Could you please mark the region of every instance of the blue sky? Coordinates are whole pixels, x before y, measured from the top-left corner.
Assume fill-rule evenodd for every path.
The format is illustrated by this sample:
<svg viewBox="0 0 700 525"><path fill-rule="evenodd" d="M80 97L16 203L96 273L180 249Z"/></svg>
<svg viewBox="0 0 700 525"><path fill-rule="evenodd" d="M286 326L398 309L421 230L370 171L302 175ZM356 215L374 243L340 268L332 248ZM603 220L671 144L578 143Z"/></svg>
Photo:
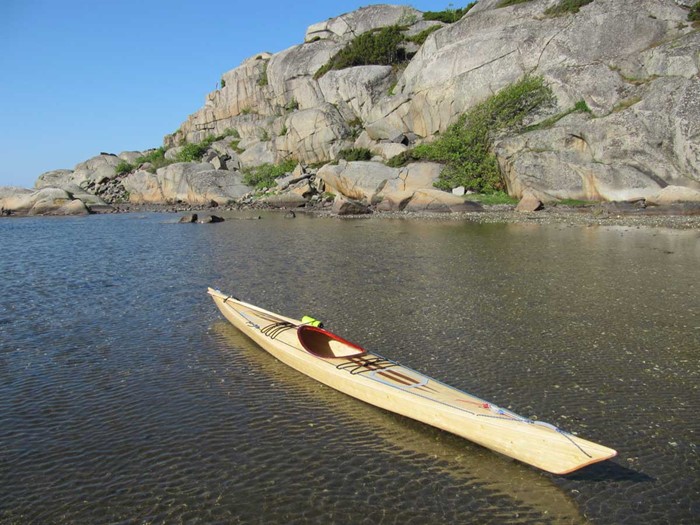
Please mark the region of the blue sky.
<svg viewBox="0 0 700 525"><path fill-rule="evenodd" d="M0 186L12 185L30 187L42 172L60 168L70 168L102 151L116 153L128 150L141 150L161 145L163 136L177 129L187 116L203 105L205 95L215 89L221 74L237 66L246 58L260 51L277 52L302 42L308 25L370 4L362 1L297 0L238 1L200 0L0 0ZM450 3L442 0L421 0L405 3L423 11L445 9ZM457 8L468 2L454 2Z"/></svg>

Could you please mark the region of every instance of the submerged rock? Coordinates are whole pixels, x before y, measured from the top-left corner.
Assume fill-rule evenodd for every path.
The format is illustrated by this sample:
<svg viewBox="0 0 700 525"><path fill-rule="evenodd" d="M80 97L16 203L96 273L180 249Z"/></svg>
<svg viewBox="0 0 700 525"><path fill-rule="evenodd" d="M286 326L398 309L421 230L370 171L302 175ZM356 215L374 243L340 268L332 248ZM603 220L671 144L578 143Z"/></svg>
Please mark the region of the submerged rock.
<svg viewBox="0 0 700 525"><path fill-rule="evenodd" d="M198 215L195 213L191 214L188 214L181 217L178 222L181 223L196 223L198 220Z"/></svg>
<svg viewBox="0 0 700 525"><path fill-rule="evenodd" d="M224 222L224 218L214 215L207 215L203 217L198 221L196 221L200 224L208 224Z"/></svg>

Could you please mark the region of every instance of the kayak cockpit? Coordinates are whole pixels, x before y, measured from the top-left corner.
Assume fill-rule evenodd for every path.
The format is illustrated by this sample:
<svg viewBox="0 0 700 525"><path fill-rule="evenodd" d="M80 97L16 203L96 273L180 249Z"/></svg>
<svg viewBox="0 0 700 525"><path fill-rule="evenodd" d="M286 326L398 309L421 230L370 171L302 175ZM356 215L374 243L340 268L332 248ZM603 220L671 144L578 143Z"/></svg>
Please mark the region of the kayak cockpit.
<svg viewBox="0 0 700 525"><path fill-rule="evenodd" d="M362 355L366 353L363 348L321 328L308 325L300 325L297 329L297 334L300 342L304 349L315 356L325 359L342 358Z"/></svg>

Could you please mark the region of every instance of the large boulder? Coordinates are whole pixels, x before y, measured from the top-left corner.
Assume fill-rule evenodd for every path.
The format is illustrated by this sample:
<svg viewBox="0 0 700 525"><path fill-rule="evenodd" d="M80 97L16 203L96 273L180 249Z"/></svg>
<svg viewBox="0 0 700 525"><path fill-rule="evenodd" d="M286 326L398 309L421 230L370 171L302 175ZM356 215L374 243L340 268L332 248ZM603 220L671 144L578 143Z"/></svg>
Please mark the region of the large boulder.
<svg viewBox="0 0 700 525"><path fill-rule="evenodd" d="M312 25L306 30L305 42L310 42L320 39L328 39L340 42L346 42L361 34L374 29L395 25L409 25L421 19L421 12L407 6L387 5L372 5Z"/></svg>
<svg viewBox="0 0 700 525"><path fill-rule="evenodd" d="M46 172L40 175L36 181L34 187L37 189L41 189L47 187L62 187L70 184L74 184L72 178L73 170L63 169L58 169Z"/></svg>
<svg viewBox="0 0 700 525"><path fill-rule="evenodd" d="M69 193L62 189L48 187L33 191L12 187L0 187L0 207L4 214L31 215L81 215L89 213L89 209L82 200L76 199Z"/></svg>
<svg viewBox="0 0 700 525"><path fill-rule="evenodd" d="M648 196L646 200L647 204L662 205L667 205L679 203L700 203L700 190L686 187L672 186L667 186L659 191L658 193Z"/></svg>
<svg viewBox="0 0 700 525"><path fill-rule="evenodd" d="M371 203L386 199L390 200L396 198L400 201L404 200L406 192L412 194L418 189L431 189L437 180L442 169L441 165L429 162L410 164L403 168L393 168L377 162L361 161L348 162L340 160L337 165L327 164L318 171L317 177L323 181L327 189L333 193L342 195L350 199ZM391 196L399 193L398 197Z"/></svg>
<svg viewBox="0 0 700 525"><path fill-rule="evenodd" d="M466 201L461 197L436 189L423 189L415 192L403 209L404 211L417 212L431 212L444 213L457 212L482 211L482 206L475 202Z"/></svg>
<svg viewBox="0 0 700 525"><path fill-rule="evenodd" d="M166 203L185 202L191 204L207 204L213 202L224 204L236 199L249 192L251 188L242 183L242 175L238 172L213 169L212 165L207 163L176 163L157 170L155 174L144 171L139 171L124 178L123 185L129 193L129 201L135 203Z"/></svg>
<svg viewBox="0 0 700 525"><path fill-rule="evenodd" d="M116 177L116 167L123 161L118 156L110 154L101 154L76 165L72 175L71 176L72 182L78 185L83 185L90 182L98 183L103 181L112 179Z"/></svg>
<svg viewBox="0 0 700 525"><path fill-rule="evenodd" d="M258 166L264 164L274 164L276 161L276 150L272 142L268 141L257 141L250 142L244 152L237 156L240 164L240 165L245 167L252 166Z"/></svg>
<svg viewBox="0 0 700 525"><path fill-rule="evenodd" d="M348 199L340 195L337 195L334 200L331 209L332 213L342 216L349 215L360 215L372 213L372 210L364 203Z"/></svg>

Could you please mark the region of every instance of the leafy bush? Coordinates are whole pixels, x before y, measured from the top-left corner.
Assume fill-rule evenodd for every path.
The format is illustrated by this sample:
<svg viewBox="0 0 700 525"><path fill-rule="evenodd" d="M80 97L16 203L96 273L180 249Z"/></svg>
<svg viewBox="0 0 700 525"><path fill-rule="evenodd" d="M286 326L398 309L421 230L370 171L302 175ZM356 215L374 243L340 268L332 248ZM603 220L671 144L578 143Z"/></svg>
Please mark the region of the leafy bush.
<svg viewBox="0 0 700 525"><path fill-rule="evenodd" d="M176 155L176 162L190 162L199 161L213 143L224 139L228 137L233 137L240 141L240 136L237 130L233 128L229 128L219 135L209 135L199 143L186 143L182 144L183 149Z"/></svg>
<svg viewBox="0 0 700 525"><path fill-rule="evenodd" d="M442 11L428 11L423 13L423 19L430 21L438 21L449 24L459 21L477 2L471 2L463 8L456 8L458 9L449 8Z"/></svg>
<svg viewBox="0 0 700 525"><path fill-rule="evenodd" d="M235 152L239 154L243 153L244 149L240 148L239 145L241 140L239 139L235 139L231 141L230 141L229 145Z"/></svg>
<svg viewBox="0 0 700 525"><path fill-rule="evenodd" d="M220 81L220 86L222 89L226 86L226 82L223 77L222 77Z"/></svg>
<svg viewBox="0 0 700 525"><path fill-rule="evenodd" d="M176 162L189 162L200 161L202 157L206 152L208 145L205 145L202 143L197 144L193 143L187 143L183 145L181 150L177 153L176 158Z"/></svg>
<svg viewBox="0 0 700 525"><path fill-rule="evenodd" d="M288 160L278 164L264 164L260 166L243 169L243 180L244 184L260 189L272 187L276 184L275 179L293 171L297 163L293 160Z"/></svg>
<svg viewBox="0 0 700 525"><path fill-rule="evenodd" d="M570 13L574 14L578 12L580 8L592 2L594 0L560 0L559 4L556 5L545 10L545 15L555 16L562 15Z"/></svg>
<svg viewBox="0 0 700 525"><path fill-rule="evenodd" d="M700 21L700 1L698 1L691 7L688 16L688 20L691 21L696 22Z"/></svg>
<svg viewBox="0 0 700 525"><path fill-rule="evenodd" d="M439 25L435 25L428 28L413 36L406 37L406 41L414 43L420 46L424 44L428 36L434 32L440 29L443 27Z"/></svg>
<svg viewBox="0 0 700 525"><path fill-rule="evenodd" d="M236 129L232 128L228 128L222 133L212 138L208 145L212 143L217 141L222 140L228 137L232 137L240 139L240 134ZM208 138L205 140L209 140L209 136Z"/></svg>
<svg viewBox="0 0 700 525"><path fill-rule="evenodd" d="M372 159L372 155L369 149L365 148L352 148L341 150L338 154L338 158L348 161L367 161Z"/></svg>
<svg viewBox="0 0 700 525"><path fill-rule="evenodd" d="M157 161L164 158L165 152L165 147L160 147L149 152L145 155L137 158L136 163L138 164L159 162Z"/></svg>
<svg viewBox="0 0 700 525"><path fill-rule="evenodd" d="M460 186L484 193L491 193L501 191L505 188L495 156L490 150L494 133L520 129L525 118L535 110L554 101L552 92L544 83L543 78L526 76L518 82L507 87L464 114L434 142L420 145L392 159L388 164L398 166L413 160L429 160L446 164L436 185L438 188L447 190Z"/></svg>
<svg viewBox="0 0 700 525"><path fill-rule="evenodd" d="M135 166L126 161L123 160L119 162L119 163L115 168L117 176L118 175L124 175L134 170Z"/></svg>
<svg viewBox="0 0 700 525"><path fill-rule="evenodd" d="M333 56L330 61L320 68L313 77L318 79L330 70L338 70L361 65L390 65L400 63L407 59L405 49L400 46L404 40L401 26L390 26L364 33L353 39L348 45Z"/></svg>
<svg viewBox="0 0 700 525"><path fill-rule="evenodd" d="M137 166L142 164L147 163L151 164L150 172L155 173L156 170L160 168L168 165L174 162L165 158L165 151L166 151L164 147L160 147L149 152L145 155L136 159L135 163Z"/></svg>
<svg viewBox="0 0 700 525"><path fill-rule="evenodd" d="M507 7L509 6L527 2L532 1L530 0L501 0L497 6L498 8Z"/></svg>

